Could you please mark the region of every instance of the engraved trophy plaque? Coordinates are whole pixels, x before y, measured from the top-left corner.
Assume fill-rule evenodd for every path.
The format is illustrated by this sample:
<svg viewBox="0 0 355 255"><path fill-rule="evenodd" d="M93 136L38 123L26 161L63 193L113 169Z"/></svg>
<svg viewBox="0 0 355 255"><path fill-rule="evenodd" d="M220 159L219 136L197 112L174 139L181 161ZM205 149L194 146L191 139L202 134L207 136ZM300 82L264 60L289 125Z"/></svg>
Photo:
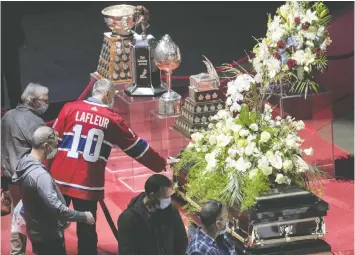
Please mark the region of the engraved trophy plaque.
<svg viewBox="0 0 355 255"><path fill-rule="evenodd" d="M155 61L156 66L161 70L165 72L166 76L167 92L162 95L159 99L159 114L169 116L176 115L180 115L181 111L181 96L174 91L171 90L171 77L172 71L179 67L181 60L181 56L180 51L178 47L172 40L169 35L165 35L159 42L155 49L154 53Z"/></svg>
<svg viewBox="0 0 355 255"><path fill-rule="evenodd" d="M117 83L131 83L132 81L131 61L130 54L131 49L130 46L132 42L134 33L132 29L144 22L148 19L149 15L148 11L143 6L121 5L114 5L106 8L102 10L105 22L112 32L108 32L104 33L104 38L102 48L100 54L99 61L96 73L100 78L105 78Z"/></svg>
<svg viewBox="0 0 355 255"><path fill-rule="evenodd" d="M152 35L146 35L145 30L141 35L137 34L134 34L134 38L132 43L130 46L130 53L132 76L133 80L131 85L125 90L126 94L133 96L156 96L165 92L166 92L166 88L160 84L160 77L159 70L156 66L154 60L154 51L157 43L155 39Z"/></svg>

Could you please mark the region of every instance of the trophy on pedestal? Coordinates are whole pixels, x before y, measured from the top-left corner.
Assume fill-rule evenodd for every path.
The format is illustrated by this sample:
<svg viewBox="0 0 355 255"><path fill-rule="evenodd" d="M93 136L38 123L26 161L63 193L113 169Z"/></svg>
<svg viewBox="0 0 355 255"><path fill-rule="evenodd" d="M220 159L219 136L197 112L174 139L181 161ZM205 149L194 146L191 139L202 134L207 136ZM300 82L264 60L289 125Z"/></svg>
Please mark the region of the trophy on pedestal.
<svg viewBox="0 0 355 255"><path fill-rule="evenodd" d="M159 114L169 116L176 115L180 115L181 111L181 96L174 91L171 90L171 77L172 71L179 67L181 60L181 55L178 46L174 43L169 35L165 35L159 42L155 49L155 63L157 67L161 70L165 72L166 76L167 92L162 95L159 99Z"/></svg>
<svg viewBox="0 0 355 255"><path fill-rule="evenodd" d="M152 96L163 93L167 90L160 85L159 71L154 64L153 57L153 53L156 43L154 36L147 35L146 31L149 26L148 22L149 16L148 10L142 6L122 5L116 5L105 8L102 12L106 23L113 32L104 33L104 40L99 60L99 64L97 68L97 73L99 77L108 79L116 83L131 84L126 90L126 93L132 96ZM141 34L134 32L139 25L143 29Z"/></svg>
<svg viewBox="0 0 355 255"><path fill-rule="evenodd" d="M178 118L174 126L175 129L189 138L191 134L200 130L208 128L208 124L212 122L212 117L225 107L223 100L221 100L219 91L220 81L218 75L211 62L206 58L204 62L207 68L208 72L190 76L189 96L184 100L184 104L182 108L182 114Z"/></svg>

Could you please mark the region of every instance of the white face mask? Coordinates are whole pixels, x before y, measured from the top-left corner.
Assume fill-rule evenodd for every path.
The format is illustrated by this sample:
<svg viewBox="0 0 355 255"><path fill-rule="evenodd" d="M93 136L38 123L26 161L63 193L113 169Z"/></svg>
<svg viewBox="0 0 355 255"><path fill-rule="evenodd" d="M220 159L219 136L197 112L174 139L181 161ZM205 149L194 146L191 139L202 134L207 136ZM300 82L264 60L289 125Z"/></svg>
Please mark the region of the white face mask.
<svg viewBox="0 0 355 255"><path fill-rule="evenodd" d="M224 229L222 230L220 230L219 235L222 235L226 233L228 229L229 223L228 221L227 221Z"/></svg>
<svg viewBox="0 0 355 255"><path fill-rule="evenodd" d="M39 103L42 105L35 110L40 114L44 114L47 110L49 105L47 103L41 102Z"/></svg>
<svg viewBox="0 0 355 255"><path fill-rule="evenodd" d="M48 155L47 153L47 157L48 161L49 159L53 159L57 152L57 148L54 148L53 150L53 147L51 151Z"/></svg>
<svg viewBox="0 0 355 255"><path fill-rule="evenodd" d="M114 99L113 97L111 101L108 105L111 109L112 109L114 105Z"/></svg>
<svg viewBox="0 0 355 255"><path fill-rule="evenodd" d="M162 210L167 208L171 203L171 197L170 197L166 199L160 199L160 205L156 206L160 209L162 209Z"/></svg>

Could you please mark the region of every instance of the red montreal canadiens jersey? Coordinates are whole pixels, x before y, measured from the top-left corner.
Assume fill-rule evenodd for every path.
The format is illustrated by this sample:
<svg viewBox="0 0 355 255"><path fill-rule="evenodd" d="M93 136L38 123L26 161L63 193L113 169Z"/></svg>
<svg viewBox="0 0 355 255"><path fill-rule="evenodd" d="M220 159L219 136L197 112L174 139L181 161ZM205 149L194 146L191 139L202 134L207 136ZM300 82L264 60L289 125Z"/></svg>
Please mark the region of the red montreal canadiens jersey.
<svg viewBox="0 0 355 255"><path fill-rule="evenodd" d="M117 145L128 155L155 172L159 172L163 170L165 166L165 160L149 146L147 142L133 133L120 116L112 111L108 106L93 98L89 98L88 100L72 102L65 104L53 126L53 127L59 134L60 139L58 151L51 165L50 171L58 186L63 194L73 197L86 200L100 200L104 198L105 167L113 145Z"/></svg>

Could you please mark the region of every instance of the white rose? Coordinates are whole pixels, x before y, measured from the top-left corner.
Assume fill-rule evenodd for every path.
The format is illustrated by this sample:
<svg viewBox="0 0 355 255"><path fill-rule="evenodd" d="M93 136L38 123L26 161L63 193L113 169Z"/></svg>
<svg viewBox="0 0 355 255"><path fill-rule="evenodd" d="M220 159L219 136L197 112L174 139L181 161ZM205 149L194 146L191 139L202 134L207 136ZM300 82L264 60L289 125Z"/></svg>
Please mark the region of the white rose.
<svg viewBox="0 0 355 255"><path fill-rule="evenodd" d="M237 150L234 148L229 148L228 153L229 157L231 158L235 158L236 154L237 154Z"/></svg>
<svg viewBox="0 0 355 255"><path fill-rule="evenodd" d="M236 165L235 166L237 170L244 173L247 169L251 167L251 163L248 161L243 159L245 158L241 157L236 161Z"/></svg>
<svg viewBox="0 0 355 255"><path fill-rule="evenodd" d="M271 137L270 133L266 131L263 131L261 134L260 138L260 142L263 143L268 141Z"/></svg>
<svg viewBox="0 0 355 255"><path fill-rule="evenodd" d="M253 151L254 153L255 143L251 143L249 144L245 147L245 149L244 153L248 156L252 155Z"/></svg>
<svg viewBox="0 0 355 255"><path fill-rule="evenodd" d="M212 160L208 161L206 168L206 171L205 169L204 173L214 171L217 169L218 161L215 159L210 159Z"/></svg>
<svg viewBox="0 0 355 255"><path fill-rule="evenodd" d="M279 173L280 174L277 174L275 181L275 182L279 184L283 184L285 180L284 181L284 176L283 175Z"/></svg>
<svg viewBox="0 0 355 255"><path fill-rule="evenodd" d="M252 179L257 176L258 172L258 169L252 169L249 173L249 179Z"/></svg>
<svg viewBox="0 0 355 255"><path fill-rule="evenodd" d="M309 171L309 166L301 157L297 156L296 157L297 171L301 173L308 171Z"/></svg>
<svg viewBox="0 0 355 255"><path fill-rule="evenodd" d="M252 124L248 127L253 131L258 131L258 125L255 123Z"/></svg>
<svg viewBox="0 0 355 255"><path fill-rule="evenodd" d="M294 135L290 134L286 137L285 142L286 146L287 146L292 149L292 148L296 148L297 146L297 142L296 138L298 138Z"/></svg>
<svg viewBox="0 0 355 255"><path fill-rule="evenodd" d="M231 97L228 97L226 101L226 103L228 106L232 105L233 102Z"/></svg>
<svg viewBox="0 0 355 255"><path fill-rule="evenodd" d="M310 149L305 149L304 152L307 156L312 156L313 154L313 148L308 148Z"/></svg>
<svg viewBox="0 0 355 255"><path fill-rule="evenodd" d="M187 150L191 150L190 151L194 148L194 144L191 142L190 142L187 147Z"/></svg>
<svg viewBox="0 0 355 255"><path fill-rule="evenodd" d="M283 163L283 169L286 171L292 170L293 164L291 160L285 160Z"/></svg>
<svg viewBox="0 0 355 255"><path fill-rule="evenodd" d="M218 117L222 118L226 118L230 116L230 113L228 111L224 110L219 110L217 114L218 116Z"/></svg>
<svg viewBox="0 0 355 255"><path fill-rule="evenodd" d="M300 121L298 121L295 123L295 127L297 131L299 131L305 128L305 125L303 121L301 119Z"/></svg>
<svg viewBox="0 0 355 255"><path fill-rule="evenodd" d="M234 104L230 107L230 111L233 112L240 112L241 110L241 105L237 103L232 103Z"/></svg>
<svg viewBox="0 0 355 255"><path fill-rule="evenodd" d="M271 165L275 168L279 170L282 168L282 159L280 155L271 155L273 156L269 156L268 159Z"/></svg>
<svg viewBox="0 0 355 255"><path fill-rule="evenodd" d="M243 129L239 131L239 135L242 137L245 137L249 135L249 131L245 129Z"/></svg>
<svg viewBox="0 0 355 255"><path fill-rule="evenodd" d="M215 135L211 135L209 138L209 142L211 145L215 145L217 143L217 139Z"/></svg>
<svg viewBox="0 0 355 255"><path fill-rule="evenodd" d="M291 184L291 179L286 176L284 176L284 183L285 183L289 185Z"/></svg>
<svg viewBox="0 0 355 255"><path fill-rule="evenodd" d="M263 173L265 176L270 176L268 175L272 174L272 167L268 166L263 166L260 168Z"/></svg>
<svg viewBox="0 0 355 255"><path fill-rule="evenodd" d="M258 161L258 167L261 168L263 166L268 166L269 164L269 162L266 156L262 156Z"/></svg>
<svg viewBox="0 0 355 255"><path fill-rule="evenodd" d="M249 143L256 139L258 137L255 135L249 135L247 138L247 140Z"/></svg>
<svg viewBox="0 0 355 255"><path fill-rule="evenodd" d="M240 125L235 124L231 126L232 131L235 132L239 132L242 128L242 126Z"/></svg>
<svg viewBox="0 0 355 255"><path fill-rule="evenodd" d="M271 106L269 104L265 104L264 107L264 112L271 112L272 110Z"/></svg>
<svg viewBox="0 0 355 255"><path fill-rule="evenodd" d="M222 135L217 136L217 146L220 147L224 147L228 145L233 138L232 136L226 135L220 134Z"/></svg>
<svg viewBox="0 0 355 255"><path fill-rule="evenodd" d="M202 133L198 132L191 135L192 142L193 141L196 143L198 143L203 139L204 135Z"/></svg>
<svg viewBox="0 0 355 255"><path fill-rule="evenodd" d="M257 73L254 77L256 83L262 83L263 81L263 77L262 73L258 72L260 73ZM259 64L259 69L260 67L261 69L261 64ZM257 70L257 69L258 68L254 69ZM262 71L260 69L258 70Z"/></svg>

